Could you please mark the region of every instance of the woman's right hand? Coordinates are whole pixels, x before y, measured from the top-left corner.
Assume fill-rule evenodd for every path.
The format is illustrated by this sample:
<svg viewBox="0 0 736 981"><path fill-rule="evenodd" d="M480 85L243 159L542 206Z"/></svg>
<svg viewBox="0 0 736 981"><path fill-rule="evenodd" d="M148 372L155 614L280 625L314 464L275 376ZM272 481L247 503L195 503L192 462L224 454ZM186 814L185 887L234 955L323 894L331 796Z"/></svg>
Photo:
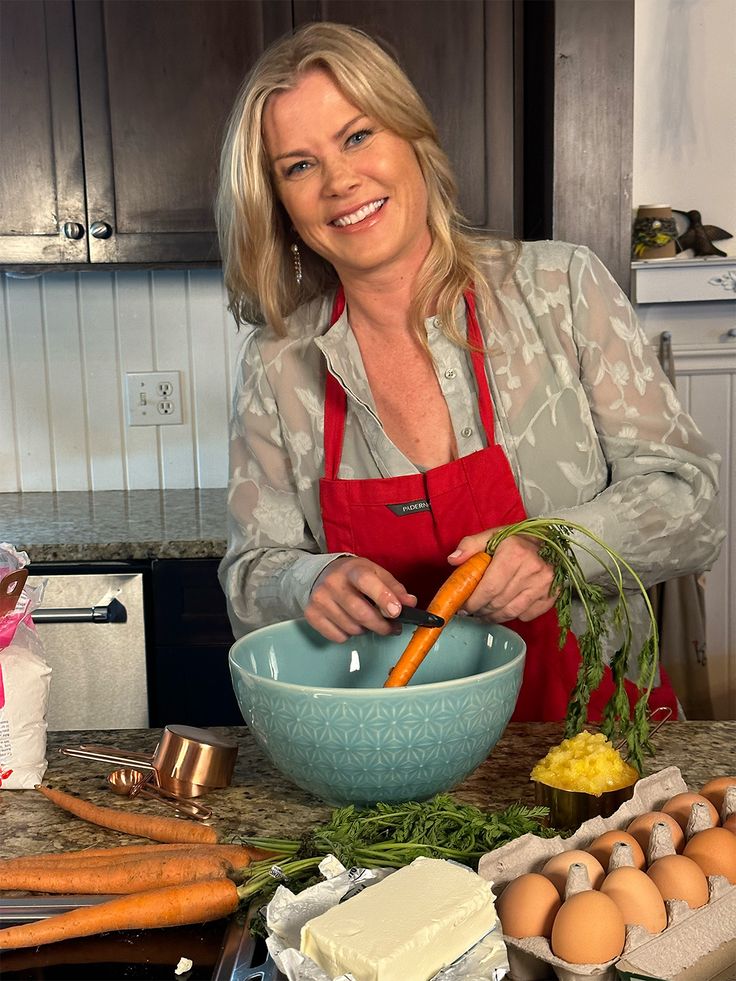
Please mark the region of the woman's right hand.
<svg viewBox="0 0 736 981"><path fill-rule="evenodd" d="M418 598L411 594L387 571L369 560L359 557L343 556L330 563L315 581L304 614L308 623L328 640L342 642L367 630L384 635L394 633L399 625L391 622L399 613L402 605L415 606Z"/></svg>

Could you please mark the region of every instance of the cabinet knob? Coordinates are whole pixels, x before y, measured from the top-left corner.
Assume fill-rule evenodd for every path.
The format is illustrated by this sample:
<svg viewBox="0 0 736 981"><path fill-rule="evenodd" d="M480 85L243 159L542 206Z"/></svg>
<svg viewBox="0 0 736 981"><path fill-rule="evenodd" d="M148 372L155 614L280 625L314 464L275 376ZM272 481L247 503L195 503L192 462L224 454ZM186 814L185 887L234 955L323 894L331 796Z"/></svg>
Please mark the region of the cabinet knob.
<svg viewBox="0 0 736 981"><path fill-rule="evenodd" d="M64 223L63 228L63 233L66 238L73 240L79 240L83 238L85 233L84 226L77 222L69 221Z"/></svg>
<svg viewBox="0 0 736 981"><path fill-rule="evenodd" d="M101 221L94 221L90 227L90 234L97 239L106 239L110 237L112 233L112 227L107 222Z"/></svg>

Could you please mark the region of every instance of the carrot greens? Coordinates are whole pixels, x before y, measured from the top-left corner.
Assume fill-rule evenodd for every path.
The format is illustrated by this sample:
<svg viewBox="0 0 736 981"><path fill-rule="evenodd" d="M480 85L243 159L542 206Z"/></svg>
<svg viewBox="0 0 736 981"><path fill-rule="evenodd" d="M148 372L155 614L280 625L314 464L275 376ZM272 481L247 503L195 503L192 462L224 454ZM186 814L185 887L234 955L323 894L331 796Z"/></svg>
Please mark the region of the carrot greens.
<svg viewBox="0 0 736 981"><path fill-rule="evenodd" d="M565 720L565 737L572 737L584 728L591 693L600 685L604 672L603 641L609 631L620 631L622 641L610 664L614 685L614 692L604 709L601 731L613 742L625 741L629 761L641 774L645 754L651 752L648 700L655 681L658 658L658 639L656 623L650 601L641 579L629 564L603 541L586 528L573 522L542 517L527 519L500 529L487 543L486 551L492 556L503 540L519 534L541 541L540 556L554 568L552 590L557 596L555 605L561 630L560 647L564 646L571 624L573 598L578 597L587 623L585 631L577 636L581 662ZM637 684L639 695L632 717L624 682L633 640L625 583L627 576L643 597L652 625L638 656L639 677ZM602 587L587 581L574 550L579 549L596 559L606 572L614 588L616 601L610 613Z"/></svg>
<svg viewBox="0 0 736 981"><path fill-rule="evenodd" d="M482 810L472 805L460 803L448 795L438 795L427 801L392 804L380 803L366 809L351 805L333 810L329 821L296 840L243 836L234 836L232 841L272 852L274 857L253 863L242 871L238 893L241 900L252 899L254 908L268 902L281 881L296 893L318 880L317 867L328 854L334 855L345 867L401 867L420 857L449 859L474 868L483 854L528 832L543 837L551 837L559 833L543 824L549 812L546 807L515 804L496 812Z"/></svg>

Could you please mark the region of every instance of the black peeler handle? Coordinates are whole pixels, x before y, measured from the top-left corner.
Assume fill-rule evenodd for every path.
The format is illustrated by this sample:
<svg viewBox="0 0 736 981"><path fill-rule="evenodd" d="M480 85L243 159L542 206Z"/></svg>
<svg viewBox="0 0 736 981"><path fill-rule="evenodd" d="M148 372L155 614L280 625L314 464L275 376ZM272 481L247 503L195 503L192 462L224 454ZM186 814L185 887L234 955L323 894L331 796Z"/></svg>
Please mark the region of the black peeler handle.
<svg viewBox="0 0 736 981"><path fill-rule="evenodd" d="M424 610L406 606L402 606L400 614L393 619L399 622L412 625L434 628L438 628L445 625L445 620L441 617Z"/></svg>

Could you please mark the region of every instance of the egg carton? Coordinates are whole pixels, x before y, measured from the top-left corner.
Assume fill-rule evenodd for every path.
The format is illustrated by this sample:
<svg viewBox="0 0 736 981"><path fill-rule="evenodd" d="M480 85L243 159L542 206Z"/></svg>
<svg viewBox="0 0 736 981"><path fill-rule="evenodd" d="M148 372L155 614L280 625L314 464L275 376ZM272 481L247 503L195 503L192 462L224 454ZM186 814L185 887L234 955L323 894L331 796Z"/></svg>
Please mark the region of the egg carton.
<svg viewBox="0 0 736 981"><path fill-rule="evenodd" d="M547 939L540 937L521 939L504 937L509 957L510 981L589 981L614 981L618 978L668 981L734 981L736 970L727 965L736 963L736 947L736 889L722 876L708 877L709 902L695 911L681 901L666 901L668 924L662 934L652 935L641 927L627 927L625 947L620 957L602 964L571 964L555 956ZM608 818L595 817L585 822L570 837L543 839L529 833L483 856L479 863L478 873L493 883L494 891L500 895L507 884L526 872L539 872L544 864L556 854L573 849L585 850L599 835L612 830L623 830L637 815L660 809L673 796L688 790L678 767L670 767L638 781L633 796ZM710 957L713 969L703 966Z"/></svg>

